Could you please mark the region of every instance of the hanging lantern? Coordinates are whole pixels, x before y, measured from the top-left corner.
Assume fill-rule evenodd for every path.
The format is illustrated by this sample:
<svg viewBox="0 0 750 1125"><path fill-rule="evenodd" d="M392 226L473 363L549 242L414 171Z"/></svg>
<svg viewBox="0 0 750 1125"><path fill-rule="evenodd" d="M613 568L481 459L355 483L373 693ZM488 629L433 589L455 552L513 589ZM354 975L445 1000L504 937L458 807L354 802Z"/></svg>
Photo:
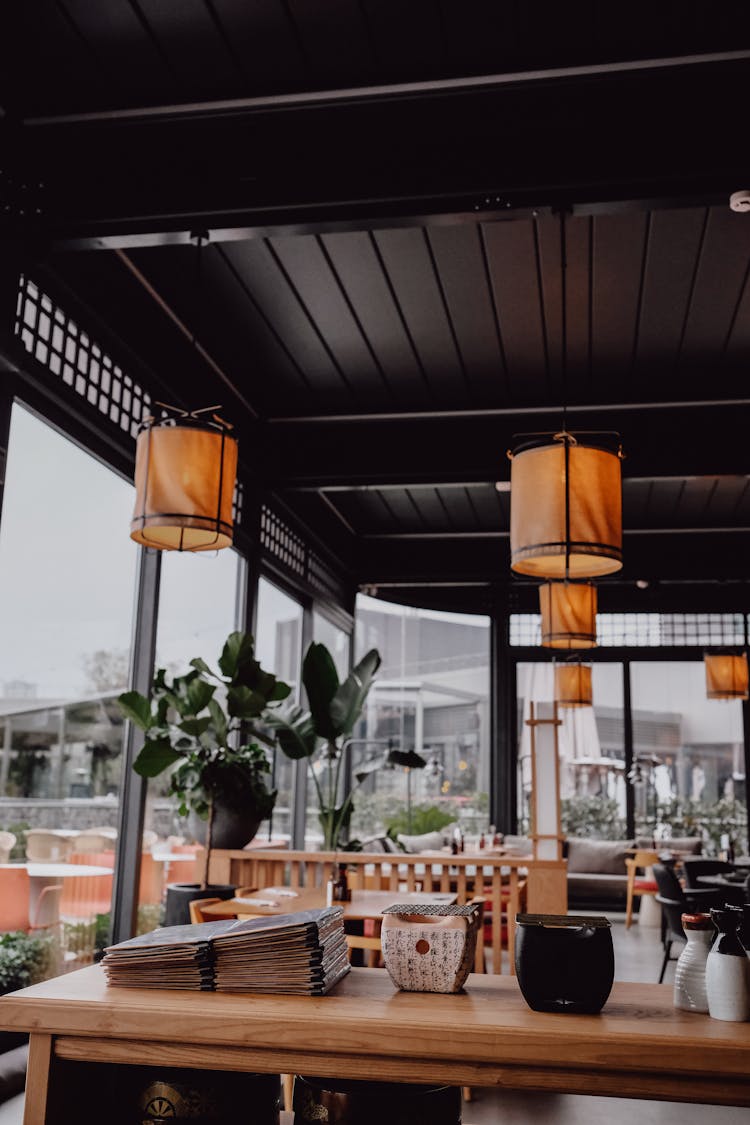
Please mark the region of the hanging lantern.
<svg viewBox="0 0 750 1125"><path fill-rule="evenodd" d="M704 658L706 681L707 698L715 700L747 700L749 696L748 687L748 668L747 653L740 654L705 654Z"/></svg>
<svg viewBox="0 0 750 1125"><path fill-rule="evenodd" d="M549 582L540 586L541 646L569 650L596 647L597 641L596 631L597 589L592 583Z"/></svg>
<svg viewBox="0 0 750 1125"><path fill-rule="evenodd" d="M579 442L571 433L563 432L522 444L511 453L511 568L518 573L552 579L596 577L617 571L622 567L621 454L619 449L608 449L603 445Z"/></svg>
<svg viewBox="0 0 750 1125"><path fill-rule="evenodd" d="M568 708L592 706L592 666L575 662L555 665L555 699L559 706Z"/></svg>
<svg viewBox="0 0 750 1125"><path fill-rule="evenodd" d="M233 505L238 453L237 441L230 433L230 427L214 414L209 420L198 417L202 412L161 419L147 418L137 438L135 479L136 497L130 536L144 546L164 550L190 551L217 550L231 545L233 536Z"/></svg>

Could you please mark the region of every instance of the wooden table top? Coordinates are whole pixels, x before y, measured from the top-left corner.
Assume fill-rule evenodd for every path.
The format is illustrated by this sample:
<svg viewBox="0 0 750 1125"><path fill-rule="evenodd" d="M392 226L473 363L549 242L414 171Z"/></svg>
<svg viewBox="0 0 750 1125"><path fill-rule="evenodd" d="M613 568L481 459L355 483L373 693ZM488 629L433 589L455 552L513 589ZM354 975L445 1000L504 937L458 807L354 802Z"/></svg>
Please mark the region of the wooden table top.
<svg viewBox="0 0 750 1125"><path fill-rule="evenodd" d="M471 974L464 993L449 995L398 992L383 970L353 969L327 997L243 995L107 987L101 967L93 966L0 998L0 1027L55 1036L56 1054L69 1058L85 1058L138 1063L141 1059L222 1069L299 1070L330 1075L412 1081L485 1085L750 1105L750 1023L729 1023L674 1009L671 985L617 983L602 1014L595 1016L538 1013L528 1009L514 978Z"/></svg>
<svg viewBox="0 0 750 1125"><path fill-rule="evenodd" d="M205 917L224 916L230 911L238 915L271 916L324 907L327 902L324 889L300 890L293 897L287 893L289 888L271 888L259 890L240 899L231 899L201 909ZM362 920L379 918L385 908L397 903L455 903L456 895L452 893L430 892L408 892L365 890L353 890L351 902L337 904L343 907L345 920ZM274 906L264 904L272 901L276 902Z"/></svg>

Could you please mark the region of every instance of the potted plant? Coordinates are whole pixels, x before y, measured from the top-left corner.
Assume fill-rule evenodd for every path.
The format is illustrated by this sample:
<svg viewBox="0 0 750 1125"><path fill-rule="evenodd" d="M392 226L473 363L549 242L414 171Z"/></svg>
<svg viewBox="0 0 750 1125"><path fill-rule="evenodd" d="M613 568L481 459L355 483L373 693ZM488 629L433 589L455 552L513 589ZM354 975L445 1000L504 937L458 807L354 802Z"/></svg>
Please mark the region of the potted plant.
<svg viewBox="0 0 750 1125"><path fill-rule="evenodd" d="M236 631L228 637L218 662L219 674L213 672L202 658L190 660L191 672L170 679L163 668L154 677L150 699L134 690L120 695L118 701L124 715L145 732L145 742L133 766L142 777L153 778L172 768L168 788L179 799L178 814L186 816L192 811L207 822L205 861L200 884L184 884L184 891L168 887L167 921L184 917L190 899L205 895L211 850L215 848L242 848L254 837L262 821L271 814L277 794L270 787L270 764L266 750L258 743L275 744L268 731L256 729L269 705L286 699L291 687L264 670L255 658L253 637ZM229 898L234 888L211 888L211 893Z"/></svg>
<svg viewBox="0 0 750 1125"><path fill-rule="evenodd" d="M310 709L295 706L285 713L271 712L265 718L276 734L280 748L290 759L308 759L319 806L319 818L323 833L323 850L335 850L342 846L351 820L354 792L370 774L385 764L386 754L363 764L355 770L347 796L341 794L344 775L344 765L354 727L360 716L381 659L376 649L370 650L359 662L344 681L340 682L332 656L324 644L312 642L303 661L302 679Z"/></svg>

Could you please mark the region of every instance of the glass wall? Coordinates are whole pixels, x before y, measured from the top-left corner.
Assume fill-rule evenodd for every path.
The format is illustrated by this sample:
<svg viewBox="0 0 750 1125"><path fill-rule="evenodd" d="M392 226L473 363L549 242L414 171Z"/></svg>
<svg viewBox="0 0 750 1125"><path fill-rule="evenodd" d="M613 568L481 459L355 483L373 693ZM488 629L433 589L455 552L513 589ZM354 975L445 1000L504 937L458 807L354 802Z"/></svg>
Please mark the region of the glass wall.
<svg viewBox="0 0 750 1125"><path fill-rule="evenodd" d="M611 839L626 839L626 787L624 737L623 666L619 663L594 663L592 669L593 707L560 708L561 725L558 732L562 824L564 835ZM531 787L531 752L530 729L527 724L532 703L551 703L554 698L554 666L552 662L518 663L517 670L518 730L518 795L519 827L522 832L528 831L529 794Z"/></svg>
<svg viewBox="0 0 750 1125"><path fill-rule="evenodd" d="M22 406L13 406L0 534L0 715L2 719L2 757L0 761L0 828L5 832L0 871L0 931L32 927L50 951L49 972L82 964L92 957L95 943L106 941L112 887L124 727L115 696L127 686L137 548L128 535L133 499L132 487ZM43 876L33 861L58 862L54 880Z"/></svg>
<svg viewBox="0 0 750 1125"><path fill-rule="evenodd" d="M188 673L190 659L202 657L212 669L218 669L218 660L227 637L236 627L237 589L245 563L234 550L195 553L162 552L155 667L165 669L169 677ZM193 814L184 819L178 815L176 798L169 793L169 774L165 773L148 783L141 861L138 931L146 931L159 923L165 888L168 882L196 882L201 875L206 824Z"/></svg>
<svg viewBox="0 0 750 1125"><path fill-rule="evenodd" d="M260 578L258 590L256 636L256 651L261 665L292 686L293 690L290 699L298 701L300 696L300 681L303 609L299 603L265 578ZM277 800L268 830L269 836L291 839L295 767L293 762L280 752L276 752L274 764L274 786L277 790Z"/></svg>
<svg viewBox="0 0 750 1125"><path fill-rule="evenodd" d="M704 662L633 662L631 668L634 760L632 773L637 833L659 838L704 835L704 850L715 853L722 847L721 836L730 835L744 852L746 840L745 776L742 710L741 702L707 700Z"/></svg>
<svg viewBox="0 0 750 1125"><path fill-rule="evenodd" d="M476 834L488 827L489 789L489 673L490 621L485 617L423 610L400 606L360 595L357 600L356 617L357 660L372 647L379 649L383 662L367 703L366 714L356 733L353 763L382 755L390 748L415 751L426 760L426 768L411 770L382 768L356 794L351 836L365 840L384 832L417 834L459 819L466 833Z"/></svg>

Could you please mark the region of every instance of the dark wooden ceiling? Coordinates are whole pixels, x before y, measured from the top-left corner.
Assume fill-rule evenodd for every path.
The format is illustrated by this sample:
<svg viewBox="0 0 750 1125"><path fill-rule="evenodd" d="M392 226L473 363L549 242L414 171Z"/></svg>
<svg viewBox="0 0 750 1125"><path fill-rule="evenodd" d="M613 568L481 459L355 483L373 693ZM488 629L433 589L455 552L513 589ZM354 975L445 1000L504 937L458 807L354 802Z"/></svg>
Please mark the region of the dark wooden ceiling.
<svg viewBox="0 0 750 1125"><path fill-rule="evenodd" d="M6 116L0 130L11 172L0 184L0 236L22 246L29 269L138 368L186 404L220 401L237 425L252 477L323 543L358 583L390 585L438 600L440 583L478 605L477 591L507 585L509 493L494 486L509 479L506 451L516 432L558 429L565 399L573 428L621 431L624 447L625 570L617 583L743 581L750 565L750 458L747 452L750 346L750 216L729 210L729 192L750 185L743 107L750 69L750 17L701 4L629 5L617 17L598 4L534 6L496 3L192 0L179 3L65 0L24 6L0 82ZM202 254L200 291L190 231L206 227L212 240ZM206 351L202 359L190 351L193 331Z"/></svg>

